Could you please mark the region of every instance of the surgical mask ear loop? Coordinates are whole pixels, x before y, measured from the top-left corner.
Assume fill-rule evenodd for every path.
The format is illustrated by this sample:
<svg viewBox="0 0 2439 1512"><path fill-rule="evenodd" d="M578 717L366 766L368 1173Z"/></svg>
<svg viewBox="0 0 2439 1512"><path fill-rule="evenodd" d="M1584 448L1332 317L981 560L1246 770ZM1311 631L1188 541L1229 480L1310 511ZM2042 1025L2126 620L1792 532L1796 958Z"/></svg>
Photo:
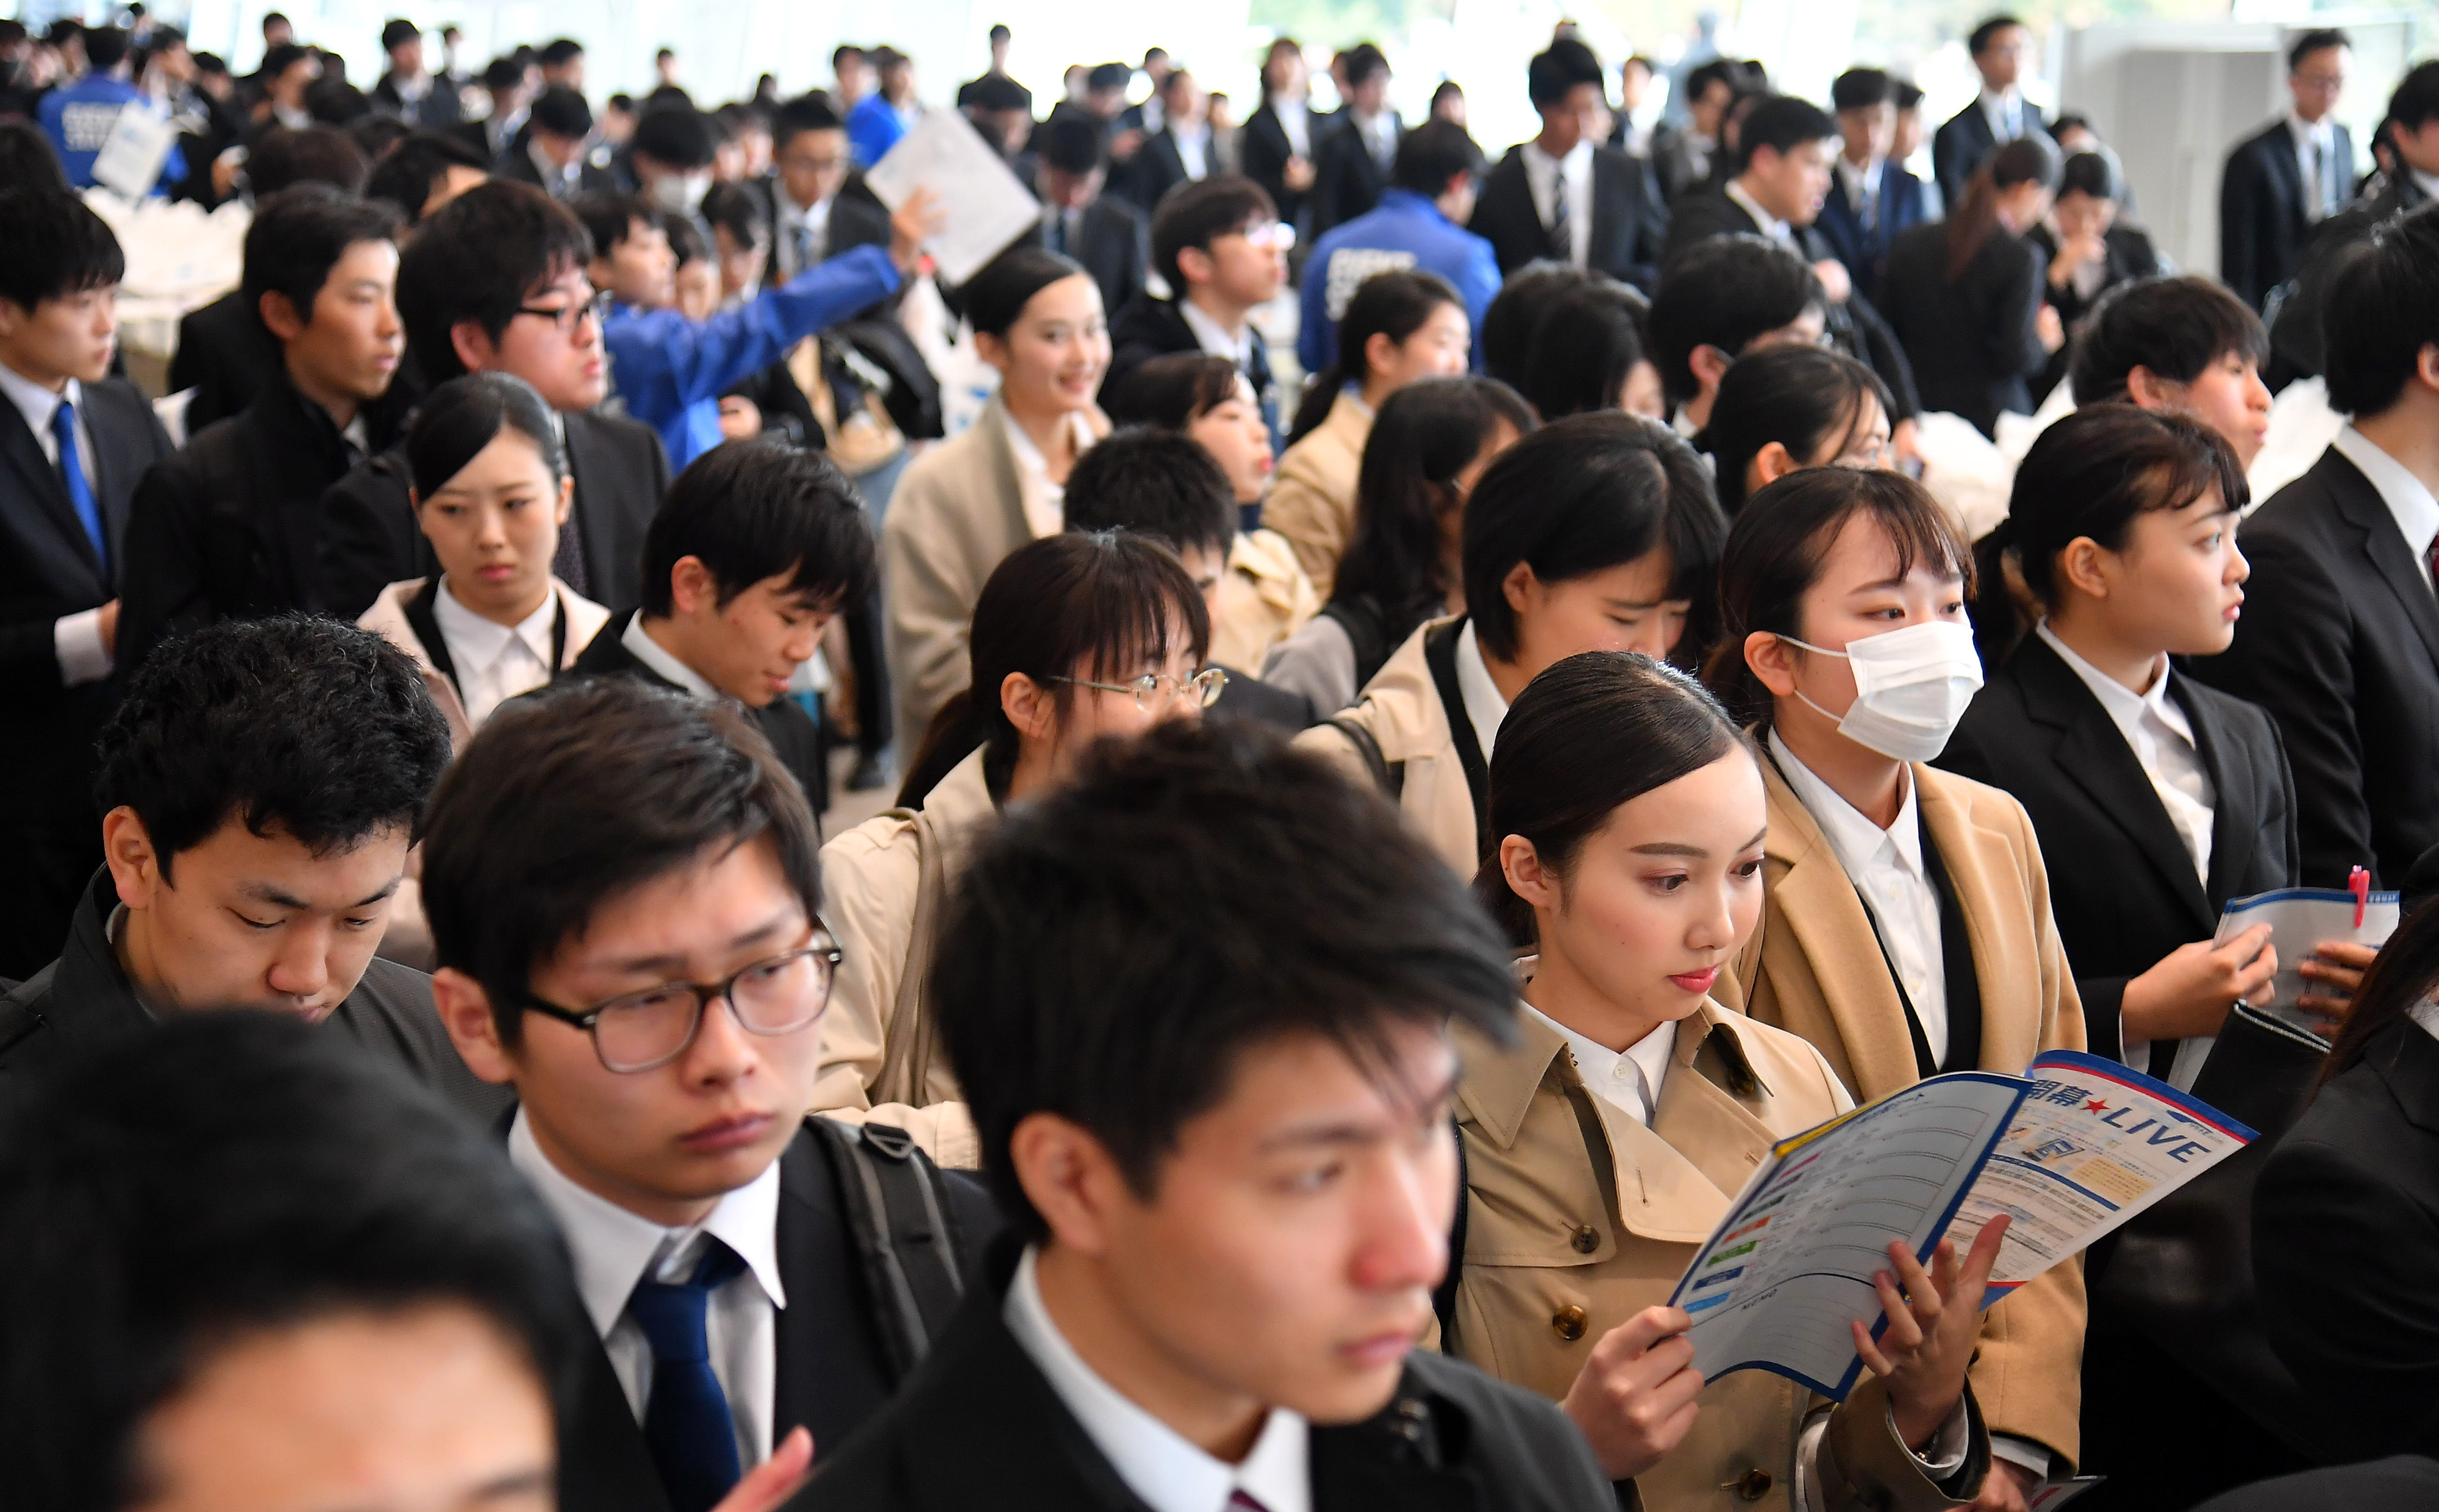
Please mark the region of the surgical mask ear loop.
<svg viewBox="0 0 2439 1512"><path fill-rule="evenodd" d="M1772 632L1778 640L1814 652L1852 660L1849 652L1816 647L1790 635ZM1822 708L1798 688L1793 691L1796 698L1814 712L1834 724L1842 724L1846 716L1832 713Z"/></svg>

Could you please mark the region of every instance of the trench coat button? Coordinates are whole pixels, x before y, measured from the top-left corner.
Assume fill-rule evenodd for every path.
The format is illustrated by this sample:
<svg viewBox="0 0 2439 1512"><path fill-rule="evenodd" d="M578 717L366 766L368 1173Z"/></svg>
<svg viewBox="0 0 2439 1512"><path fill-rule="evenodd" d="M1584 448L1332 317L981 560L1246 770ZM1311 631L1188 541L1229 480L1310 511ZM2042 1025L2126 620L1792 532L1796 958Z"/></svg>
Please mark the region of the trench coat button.
<svg viewBox="0 0 2439 1512"><path fill-rule="evenodd" d="M1771 1474L1755 1467L1749 1469L1732 1484L1739 1499L1750 1502L1759 1501L1768 1494L1774 1483Z"/></svg>
<svg viewBox="0 0 2439 1512"><path fill-rule="evenodd" d="M1587 1331L1588 1316L1583 1307L1570 1304L1557 1308L1552 1318L1552 1326L1556 1334L1563 1341L1571 1343L1580 1340Z"/></svg>
<svg viewBox="0 0 2439 1512"><path fill-rule="evenodd" d="M1594 1253L1599 1247L1601 1240L1599 1233L1589 1225L1577 1225L1572 1232L1570 1238L1571 1247L1577 1253L1587 1254Z"/></svg>

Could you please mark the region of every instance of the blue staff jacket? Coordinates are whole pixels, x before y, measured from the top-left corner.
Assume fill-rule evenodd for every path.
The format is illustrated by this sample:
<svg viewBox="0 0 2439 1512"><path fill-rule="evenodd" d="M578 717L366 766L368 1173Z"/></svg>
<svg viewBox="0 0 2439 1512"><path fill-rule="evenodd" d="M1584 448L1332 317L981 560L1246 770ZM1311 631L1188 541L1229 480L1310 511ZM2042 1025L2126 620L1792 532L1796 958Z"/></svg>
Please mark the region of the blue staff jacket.
<svg viewBox="0 0 2439 1512"><path fill-rule="evenodd" d="M1490 242L1447 219L1430 198L1412 190L1389 188L1373 210L1331 229L1317 240L1304 269L1298 354L1307 373L1318 373L1336 360L1336 326L1355 290L1366 279L1382 271L1418 269L1446 278L1465 302L1474 331L1473 367L1481 367L1480 330L1488 307L1502 281Z"/></svg>
<svg viewBox="0 0 2439 1512"><path fill-rule="evenodd" d="M40 122L61 160L70 185L80 190L93 186L93 165L123 108L158 109L142 90L126 81L103 75L89 75L80 80L48 93L39 106ZM180 147L171 146L153 192L162 193L162 186L183 183L187 171Z"/></svg>

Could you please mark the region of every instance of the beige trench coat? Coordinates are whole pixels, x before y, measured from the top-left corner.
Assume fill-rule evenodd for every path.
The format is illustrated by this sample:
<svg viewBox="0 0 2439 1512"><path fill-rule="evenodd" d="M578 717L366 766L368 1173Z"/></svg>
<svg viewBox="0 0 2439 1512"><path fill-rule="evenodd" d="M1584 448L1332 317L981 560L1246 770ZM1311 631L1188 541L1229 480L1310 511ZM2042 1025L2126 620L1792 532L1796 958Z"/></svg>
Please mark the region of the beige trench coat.
<svg viewBox="0 0 2439 1512"><path fill-rule="evenodd" d="M1341 393L1324 422L1284 453L1273 490L1264 502L1262 525L1288 539L1322 602L1328 599L1339 562L1349 545L1353 532L1361 461L1373 421L1373 415L1350 394Z"/></svg>

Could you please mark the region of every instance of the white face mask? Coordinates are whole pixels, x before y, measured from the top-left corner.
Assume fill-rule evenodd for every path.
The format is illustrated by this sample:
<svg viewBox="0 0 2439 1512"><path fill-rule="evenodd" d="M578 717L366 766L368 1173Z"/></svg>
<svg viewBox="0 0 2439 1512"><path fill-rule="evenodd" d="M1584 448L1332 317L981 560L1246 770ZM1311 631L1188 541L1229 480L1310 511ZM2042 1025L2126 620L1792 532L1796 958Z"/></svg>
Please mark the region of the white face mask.
<svg viewBox="0 0 2439 1512"><path fill-rule="evenodd" d="M652 196L658 207L668 213L692 216L706 193L712 180L709 171L678 175L666 175L653 182Z"/></svg>
<svg viewBox="0 0 2439 1512"><path fill-rule="evenodd" d="M1814 652L1849 659L1858 694L1843 717L1833 715L1798 691L1796 696L1825 718L1837 719L1840 733L1865 748L1898 761L1932 761L1944 749L1984 678L1969 625L1939 619L1850 641L1844 651L1829 650L1783 634L1777 638Z"/></svg>

